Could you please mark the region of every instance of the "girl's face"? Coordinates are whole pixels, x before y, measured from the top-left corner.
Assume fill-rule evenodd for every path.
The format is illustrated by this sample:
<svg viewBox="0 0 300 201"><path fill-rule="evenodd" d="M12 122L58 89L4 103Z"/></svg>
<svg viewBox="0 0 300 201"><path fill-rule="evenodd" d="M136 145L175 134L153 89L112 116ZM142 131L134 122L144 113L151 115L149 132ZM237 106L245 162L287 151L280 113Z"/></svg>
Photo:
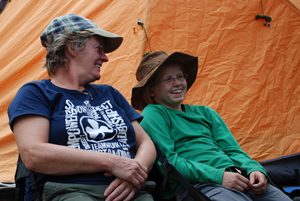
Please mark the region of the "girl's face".
<svg viewBox="0 0 300 201"><path fill-rule="evenodd" d="M181 110L181 103L183 100L187 91L187 83L184 75L181 69L177 63L168 63L163 66L159 71L155 77L154 82L154 86L150 87L149 91L149 95L153 97L155 102L168 108L176 110Z"/></svg>

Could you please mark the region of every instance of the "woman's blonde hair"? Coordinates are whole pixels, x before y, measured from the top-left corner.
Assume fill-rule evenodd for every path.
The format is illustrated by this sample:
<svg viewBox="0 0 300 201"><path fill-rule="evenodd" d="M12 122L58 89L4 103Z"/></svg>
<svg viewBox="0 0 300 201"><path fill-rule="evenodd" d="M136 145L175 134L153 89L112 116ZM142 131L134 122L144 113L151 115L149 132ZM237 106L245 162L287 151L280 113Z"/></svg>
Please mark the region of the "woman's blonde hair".
<svg viewBox="0 0 300 201"><path fill-rule="evenodd" d="M84 48L87 41L90 37L94 35L92 32L86 31L78 31L65 35L61 34L51 43L47 49L46 60L44 65L47 69L47 70L49 77L53 77L53 75L55 75L57 69L64 66L67 70L69 68L68 64L70 60L66 54L66 50L68 49L68 44L71 44L71 49L75 51L75 52L83 49Z"/></svg>

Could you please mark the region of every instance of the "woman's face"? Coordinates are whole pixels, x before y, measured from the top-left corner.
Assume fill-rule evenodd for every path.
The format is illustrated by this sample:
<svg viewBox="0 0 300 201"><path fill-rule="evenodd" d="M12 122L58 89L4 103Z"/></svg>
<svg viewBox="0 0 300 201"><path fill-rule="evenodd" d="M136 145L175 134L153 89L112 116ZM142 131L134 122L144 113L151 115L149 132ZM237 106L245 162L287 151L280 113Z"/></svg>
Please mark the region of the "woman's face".
<svg viewBox="0 0 300 201"><path fill-rule="evenodd" d="M102 65L104 62L108 62L108 59L103 50L101 53L101 47L105 48L104 40L100 37L92 36L93 37L89 38L85 46L84 50L80 51L76 56L75 65L76 63L77 71L78 75L80 75L82 81L87 83L92 82L96 80L99 80L101 76L100 73L100 69Z"/></svg>
<svg viewBox="0 0 300 201"><path fill-rule="evenodd" d="M185 95L187 91L187 83L185 78L181 69L177 63L168 63L163 66L156 75L153 83L157 83L155 85L150 88L150 93L149 95L153 97L155 102L168 108L176 110L181 110L181 103L184 99Z"/></svg>

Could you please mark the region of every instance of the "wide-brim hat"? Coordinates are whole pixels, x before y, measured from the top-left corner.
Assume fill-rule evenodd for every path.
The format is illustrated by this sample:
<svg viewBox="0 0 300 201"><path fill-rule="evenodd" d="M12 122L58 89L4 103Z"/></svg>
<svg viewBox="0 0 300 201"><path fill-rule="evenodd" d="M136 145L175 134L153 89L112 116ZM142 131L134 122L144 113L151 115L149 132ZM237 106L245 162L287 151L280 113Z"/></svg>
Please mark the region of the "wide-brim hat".
<svg viewBox="0 0 300 201"><path fill-rule="evenodd" d="M94 22L84 17L73 14L68 14L56 18L53 20L43 32L40 37L42 45L46 48L52 43L59 34L64 34L64 35L78 31L86 30L105 38L106 42L104 50L105 53L109 53L117 49L121 44L124 38L120 36L109 32L99 28Z"/></svg>
<svg viewBox="0 0 300 201"><path fill-rule="evenodd" d="M185 71L188 75L187 80L187 91L193 84L197 76L198 68L198 57L179 52L175 52L170 55L163 51L158 51L151 53L144 57L141 62L136 72L136 78L139 82L134 88L133 86L132 92L131 103L134 108L138 110L142 110L147 104L143 98L144 88L148 83L155 75L162 66L167 63L171 62L175 62L180 63Z"/></svg>

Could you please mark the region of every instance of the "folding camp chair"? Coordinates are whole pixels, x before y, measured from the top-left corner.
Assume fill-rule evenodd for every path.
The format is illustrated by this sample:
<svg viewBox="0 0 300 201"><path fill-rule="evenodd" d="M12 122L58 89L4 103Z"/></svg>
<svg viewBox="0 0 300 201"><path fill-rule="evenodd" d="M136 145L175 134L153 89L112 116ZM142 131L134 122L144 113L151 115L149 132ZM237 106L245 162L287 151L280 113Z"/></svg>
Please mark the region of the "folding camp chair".
<svg viewBox="0 0 300 201"><path fill-rule="evenodd" d="M298 154L294 154L269 160L267 161L260 162L261 165L265 168L268 175L273 183L285 193L292 199L295 201L300 201L300 153L296 153Z"/></svg>
<svg viewBox="0 0 300 201"><path fill-rule="evenodd" d="M16 170L15 175L15 182L0 182L0 201L22 201L24 200L25 188L25 180L28 176L30 178L32 185L31 189L35 196L34 201L41 200L39 197L36 186L37 186L35 180L34 176L32 171L27 169L19 156Z"/></svg>
<svg viewBox="0 0 300 201"><path fill-rule="evenodd" d="M168 179L171 174L180 182L187 191L187 195L186 200L210 201L211 201L208 197L199 190L198 189L193 186L195 185L190 184L188 180L182 176L180 172L173 166L166 156L162 153L160 149L155 145L156 150L157 154L156 160L153 167L148 176L148 179L153 180L156 184L156 188L152 193L152 195L155 201L164 201L159 197L160 191L164 190L166 183ZM162 174L159 170L157 166L157 165L158 160L166 170L166 174L164 177ZM175 200L174 196L172 199L168 200L169 201L175 201Z"/></svg>
<svg viewBox="0 0 300 201"><path fill-rule="evenodd" d="M15 184L14 182L10 182L0 181L0 201L14 201L15 199Z"/></svg>

